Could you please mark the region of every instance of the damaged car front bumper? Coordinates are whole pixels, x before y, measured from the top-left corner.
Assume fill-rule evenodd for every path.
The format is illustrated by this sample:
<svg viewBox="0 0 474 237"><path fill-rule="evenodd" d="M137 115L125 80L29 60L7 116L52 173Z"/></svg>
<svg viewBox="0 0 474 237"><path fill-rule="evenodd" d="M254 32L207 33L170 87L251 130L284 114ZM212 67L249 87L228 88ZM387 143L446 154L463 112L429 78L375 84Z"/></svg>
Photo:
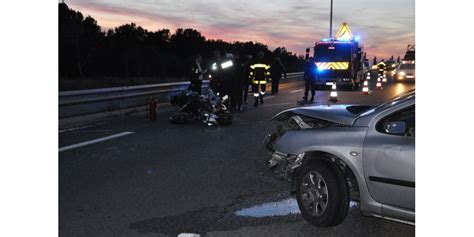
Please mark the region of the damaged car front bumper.
<svg viewBox="0 0 474 237"><path fill-rule="evenodd" d="M291 181L294 175L296 170L301 166L303 160L304 154L304 153L297 155L293 155L275 151L272 155L270 160L267 161L267 167L271 169L277 176L284 178L290 181Z"/></svg>

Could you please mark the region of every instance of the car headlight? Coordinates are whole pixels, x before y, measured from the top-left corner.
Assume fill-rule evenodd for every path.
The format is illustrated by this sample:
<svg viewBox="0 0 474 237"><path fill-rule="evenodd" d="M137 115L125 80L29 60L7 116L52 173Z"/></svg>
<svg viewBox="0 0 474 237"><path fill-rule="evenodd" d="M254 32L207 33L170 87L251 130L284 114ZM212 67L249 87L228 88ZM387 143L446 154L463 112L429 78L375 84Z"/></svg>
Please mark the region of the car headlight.
<svg viewBox="0 0 474 237"><path fill-rule="evenodd" d="M403 71L400 71L399 74L401 76L405 76L407 74Z"/></svg>

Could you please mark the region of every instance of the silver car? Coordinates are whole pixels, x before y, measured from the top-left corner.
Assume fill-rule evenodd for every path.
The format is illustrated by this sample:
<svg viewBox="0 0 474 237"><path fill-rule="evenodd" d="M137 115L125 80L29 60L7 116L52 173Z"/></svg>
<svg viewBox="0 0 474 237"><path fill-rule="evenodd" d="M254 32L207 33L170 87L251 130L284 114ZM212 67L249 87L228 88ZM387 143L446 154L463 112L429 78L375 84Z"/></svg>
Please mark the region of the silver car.
<svg viewBox="0 0 474 237"><path fill-rule="evenodd" d="M415 63L414 63L410 61L410 62L400 64L400 65L397 70L395 77L395 80L398 81L410 81L408 80L414 81L416 76Z"/></svg>
<svg viewBox="0 0 474 237"><path fill-rule="evenodd" d="M348 213L350 199L360 203L360 209L363 214L413 224L415 220L415 91L413 90L377 106L343 105L333 105L296 108L284 111L275 116L274 120L282 122L275 131L267 136L265 144L272 151L272 157L267 164L277 174L291 181L291 191L296 193L296 198L303 217L310 223L318 227L333 226L340 224Z"/></svg>

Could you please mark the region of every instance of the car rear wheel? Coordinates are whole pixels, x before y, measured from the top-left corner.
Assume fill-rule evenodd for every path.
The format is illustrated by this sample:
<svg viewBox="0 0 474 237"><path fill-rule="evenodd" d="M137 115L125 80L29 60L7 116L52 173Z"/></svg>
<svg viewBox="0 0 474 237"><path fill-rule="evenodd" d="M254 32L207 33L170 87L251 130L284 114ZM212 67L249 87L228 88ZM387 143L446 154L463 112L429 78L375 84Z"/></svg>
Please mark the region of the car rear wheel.
<svg viewBox="0 0 474 237"><path fill-rule="evenodd" d="M296 194L298 205L304 219L314 226L321 227L334 226L340 224L346 216L349 208L350 195L347 183L339 170L328 163L320 162L307 164L299 173L297 181Z"/></svg>

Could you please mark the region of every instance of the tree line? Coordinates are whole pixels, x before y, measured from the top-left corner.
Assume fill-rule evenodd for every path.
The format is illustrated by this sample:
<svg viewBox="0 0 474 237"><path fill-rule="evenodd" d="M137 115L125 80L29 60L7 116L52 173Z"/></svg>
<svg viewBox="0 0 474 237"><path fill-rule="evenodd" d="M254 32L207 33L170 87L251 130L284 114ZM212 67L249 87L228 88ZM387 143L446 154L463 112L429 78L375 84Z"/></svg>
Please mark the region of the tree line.
<svg viewBox="0 0 474 237"><path fill-rule="evenodd" d="M256 42L227 42L220 40L207 39L198 31L194 29L178 29L173 33L168 29L162 29L155 31L149 31L133 23L125 24L103 32L95 19L90 16L84 17L82 13L69 8L65 3L59 3L59 79L112 77L127 78L139 77L146 78L185 78L189 72L188 67L195 55L200 54L206 60L212 59L213 50L219 50L223 53L237 53L242 57L246 55L255 55L259 51L263 51L269 59L280 57L288 71L303 71L304 61L302 57L287 51L284 47L279 47L272 51L266 45Z"/></svg>

